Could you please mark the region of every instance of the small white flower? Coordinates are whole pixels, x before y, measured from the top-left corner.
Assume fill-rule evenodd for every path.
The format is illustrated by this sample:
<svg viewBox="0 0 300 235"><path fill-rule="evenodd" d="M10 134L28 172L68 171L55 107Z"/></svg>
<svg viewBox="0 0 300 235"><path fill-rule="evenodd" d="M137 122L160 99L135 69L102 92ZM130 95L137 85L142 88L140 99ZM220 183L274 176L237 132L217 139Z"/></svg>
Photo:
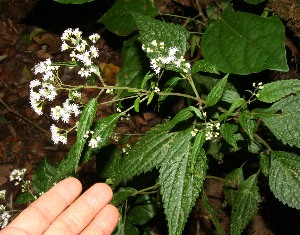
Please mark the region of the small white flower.
<svg viewBox="0 0 300 235"><path fill-rule="evenodd" d="M10 181L18 181L15 183L17 183L23 180L24 175L25 175L26 170L25 168L23 169L15 169L11 172L10 177Z"/></svg>
<svg viewBox="0 0 300 235"><path fill-rule="evenodd" d="M38 86L42 84L41 83L39 80L35 79L36 80L32 80L30 83L30 88L33 88Z"/></svg>
<svg viewBox="0 0 300 235"><path fill-rule="evenodd" d="M97 140L93 139L92 138L89 142L88 146L90 146L91 148L95 148L99 145L98 144Z"/></svg>
<svg viewBox="0 0 300 235"><path fill-rule="evenodd" d="M67 143L67 139L66 134L61 134L62 129L59 128L53 124L52 124L50 128L51 132L51 137L54 143L57 144L60 142L63 142L61 143L65 144Z"/></svg>
<svg viewBox="0 0 300 235"><path fill-rule="evenodd" d="M0 227L1 229L5 228L8 224L9 220L11 216L11 215L7 212L6 211L2 213L0 219Z"/></svg>
<svg viewBox="0 0 300 235"><path fill-rule="evenodd" d="M5 200L5 198L6 190L1 190L0 193L0 200L3 199L1 200ZM0 210L1 212L1 208Z"/></svg>
<svg viewBox="0 0 300 235"><path fill-rule="evenodd" d="M95 33L93 33L93 34L89 36L89 39L94 43L98 42L97 41L100 37L100 35Z"/></svg>

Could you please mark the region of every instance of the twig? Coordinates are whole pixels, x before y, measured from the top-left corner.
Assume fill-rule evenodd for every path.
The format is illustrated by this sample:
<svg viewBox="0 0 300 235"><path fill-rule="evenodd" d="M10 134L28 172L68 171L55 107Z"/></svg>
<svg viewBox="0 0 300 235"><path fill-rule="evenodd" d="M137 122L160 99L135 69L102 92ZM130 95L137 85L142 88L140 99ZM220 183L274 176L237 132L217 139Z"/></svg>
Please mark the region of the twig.
<svg viewBox="0 0 300 235"><path fill-rule="evenodd" d="M11 108L0 98L0 101L9 112L13 113L19 117L32 125L48 135L49 137L50 135L50 133L39 126L30 120L25 117L21 115L17 112Z"/></svg>

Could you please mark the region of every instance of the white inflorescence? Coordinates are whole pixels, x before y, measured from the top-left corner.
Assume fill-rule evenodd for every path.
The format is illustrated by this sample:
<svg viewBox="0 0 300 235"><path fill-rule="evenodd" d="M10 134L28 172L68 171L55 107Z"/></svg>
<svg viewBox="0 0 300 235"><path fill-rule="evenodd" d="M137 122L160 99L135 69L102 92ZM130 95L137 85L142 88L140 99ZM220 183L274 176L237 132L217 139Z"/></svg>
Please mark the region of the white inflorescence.
<svg viewBox="0 0 300 235"><path fill-rule="evenodd" d="M62 83L58 75L59 66L54 63L49 59L46 60L35 65L33 69L35 74L42 74L41 80L37 79L30 81L30 103L32 108L38 115L42 115L43 104L47 101L53 101L58 94L57 92L64 89L69 91L68 97L61 107L58 105L51 108L51 112L50 114L53 120L68 123L73 114L76 118L81 112L82 105L80 103L81 97L81 93L76 90L71 90ZM96 68L91 61L99 55L98 49L93 45L89 45L87 41L82 38L82 32L78 29L70 29L65 30L61 38L62 40L62 44L61 51L71 49L70 56L74 65L81 67L77 73L83 77L87 77L96 72ZM66 144L67 142L67 131L60 128L53 124L50 129L51 130L52 138L55 144L61 143ZM100 37L98 34L93 34L88 39L95 44Z"/></svg>
<svg viewBox="0 0 300 235"><path fill-rule="evenodd" d="M147 52L147 53L151 53L150 67L152 68L157 75L159 75L161 71L161 69L167 66L174 66L178 69L185 73L187 73L190 69L190 64L186 62L182 55L181 56L177 47L175 47L165 48L165 46L163 42L157 43L157 41L153 40L150 44L142 46L143 50Z"/></svg>

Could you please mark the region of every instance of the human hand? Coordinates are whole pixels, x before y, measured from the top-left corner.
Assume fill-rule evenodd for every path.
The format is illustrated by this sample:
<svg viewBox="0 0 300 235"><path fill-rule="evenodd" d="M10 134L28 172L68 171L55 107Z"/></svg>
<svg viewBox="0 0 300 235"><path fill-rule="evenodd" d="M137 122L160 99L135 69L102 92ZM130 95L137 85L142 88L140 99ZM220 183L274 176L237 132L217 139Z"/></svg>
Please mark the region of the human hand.
<svg viewBox="0 0 300 235"><path fill-rule="evenodd" d="M112 197L112 190L106 184L100 183L95 184L85 192L77 199L82 190L82 185L76 178L68 178L63 180L56 185L34 202L26 209L19 214L6 228L0 231L0 235L23 235L27 234L34 235L73 235L77 234L84 235L106 235L112 233L118 222L119 214L118 210L112 205L108 204Z"/></svg>

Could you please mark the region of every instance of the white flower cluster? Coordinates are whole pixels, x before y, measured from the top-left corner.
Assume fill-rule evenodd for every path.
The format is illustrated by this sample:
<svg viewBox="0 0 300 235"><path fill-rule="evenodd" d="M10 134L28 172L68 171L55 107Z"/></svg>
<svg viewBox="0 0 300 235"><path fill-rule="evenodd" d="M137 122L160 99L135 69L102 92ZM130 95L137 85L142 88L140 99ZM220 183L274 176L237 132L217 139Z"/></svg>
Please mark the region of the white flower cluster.
<svg viewBox="0 0 300 235"><path fill-rule="evenodd" d="M10 177L10 181L16 181L15 184L16 185L18 185L24 178L24 174L25 176L26 169L15 169L11 172Z"/></svg>
<svg viewBox="0 0 300 235"><path fill-rule="evenodd" d="M60 142L64 144L68 143L67 142L67 133L69 133L65 130L60 128L53 124L52 124L50 128L51 133L51 137L54 143L57 144Z"/></svg>
<svg viewBox="0 0 300 235"><path fill-rule="evenodd" d="M2 229L6 227L8 225L9 221L9 220L11 216L9 213L10 212L5 211L6 209L6 207L2 205L0 207L1 218L0 216L0 228Z"/></svg>
<svg viewBox="0 0 300 235"><path fill-rule="evenodd" d="M253 87L259 90L263 89L264 87L262 83L263 82L259 82L257 85L255 82L252 84Z"/></svg>
<svg viewBox="0 0 300 235"><path fill-rule="evenodd" d="M219 122L207 122L206 125L206 140L210 140L214 138L217 138L219 136L220 124Z"/></svg>
<svg viewBox="0 0 300 235"><path fill-rule="evenodd" d="M38 74L39 73L43 74L42 81L40 81L36 79L31 81L30 84L30 102L31 106L38 115L39 115L43 114L42 109L43 104L45 100L52 101L57 95L55 83L59 82L58 76L57 71L58 73L59 66L54 66L49 58L46 61L38 63L34 68L34 74Z"/></svg>
<svg viewBox="0 0 300 235"><path fill-rule="evenodd" d="M73 61L79 62L83 67L80 69L78 73L83 77L87 77L91 75L91 73L92 73L96 71L94 65L93 67L92 59L93 59L99 56L98 50L94 45L90 46L87 41L82 38L82 32L77 28L78 29L74 29L68 28L70 29L65 30L61 38L62 40L62 45L61 50L63 51L69 49L73 49L70 55ZM89 38L93 43L97 43L95 42L101 37L97 34L92 34Z"/></svg>
<svg viewBox="0 0 300 235"><path fill-rule="evenodd" d="M151 58L150 65L157 75L159 75L161 71L161 69L166 67L167 66L174 66L183 72L186 73L190 70L190 64L186 62L182 55L179 54L179 52L178 48L174 47L169 48L165 48L164 42L157 43L157 41L153 40L150 44L141 46L143 47L141 48L149 54L151 54Z"/></svg>
<svg viewBox="0 0 300 235"><path fill-rule="evenodd" d="M22 188L22 192L28 191L28 189L30 186L30 181L28 181L24 180L24 176L26 171L26 169L14 169L11 173L9 178L11 182L12 181L15 181L15 185L17 185L21 184ZM7 211L7 206L1 204L0 207L0 215L1 213L0 220L0 229L1 229L5 228L8 224L11 217L10 211L8 209ZM0 193L0 200L5 202L8 206L8 204L6 201L6 190L1 190Z"/></svg>
<svg viewBox="0 0 300 235"><path fill-rule="evenodd" d="M97 148L99 143L101 142L102 138L99 136L95 136L97 137L92 137L89 141L88 146L90 146L92 148ZM84 136L84 138L87 138L85 139L89 138L89 136L94 134L94 132L92 131L87 131Z"/></svg>

